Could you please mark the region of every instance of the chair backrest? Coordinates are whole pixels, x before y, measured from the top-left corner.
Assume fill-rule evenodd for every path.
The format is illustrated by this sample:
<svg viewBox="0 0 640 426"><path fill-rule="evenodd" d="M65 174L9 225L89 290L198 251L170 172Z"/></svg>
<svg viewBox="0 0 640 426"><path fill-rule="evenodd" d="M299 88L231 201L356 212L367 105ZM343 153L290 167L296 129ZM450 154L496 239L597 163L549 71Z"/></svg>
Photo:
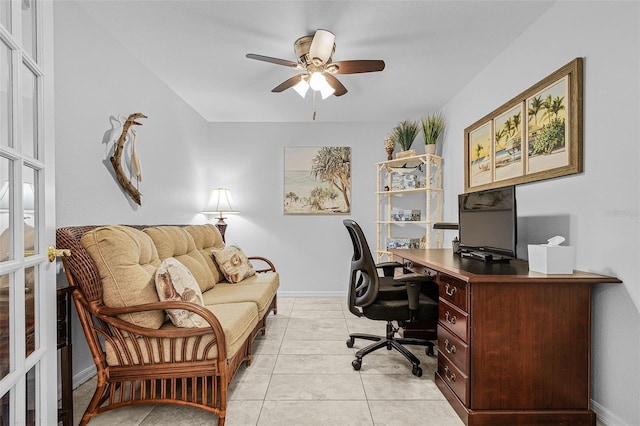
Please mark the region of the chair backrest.
<svg viewBox="0 0 640 426"><path fill-rule="evenodd" d="M379 288L379 280L376 265L373 258L365 237L359 225L354 221L350 219L344 219L343 223L347 230L351 239L354 251L351 263L349 289L349 308L351 312L358 316L363 315L357 307L362 307L367 306L374 302L378 294Z"/></svg>

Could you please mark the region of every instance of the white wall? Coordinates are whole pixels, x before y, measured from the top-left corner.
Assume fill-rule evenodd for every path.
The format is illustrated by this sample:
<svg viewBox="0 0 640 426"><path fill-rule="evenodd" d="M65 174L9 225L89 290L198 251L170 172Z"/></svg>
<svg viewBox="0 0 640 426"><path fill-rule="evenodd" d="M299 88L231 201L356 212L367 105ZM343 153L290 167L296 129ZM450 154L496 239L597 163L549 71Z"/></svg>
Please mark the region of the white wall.
<svg viewBox="0 0 640 426"><path fill-rule="evenodd" d="M394 124L390 123L211 123L207 157L211 159L209 181L213 185L231 188L236 206L242 213L228 216L227 243L236 243L249 254L264 255L274 261L281 275L280 295L346 295L348 271L352 251L348 235L342 224L343 219L349 217L355 220L362 226L371 246L375 251L375 192L376 173L374 163L387 159L382 140ZM351 215L283 215L283 163L285 146L350 146L352 150L352 192Z"/></svg>
<svg viewBox="0 0 640 426"><path fill-rule="evenodd" d="M584 174L517 186L518 213L521 222L519 248L530 242L540 243L562 231L577 248L577 269L618 276L625 284L595 286L593 293L592 334L592 405L600 420L609 425L640 425L640 318L639 219L639 136L640 11L638 2L559 2L552 7L447 104L443 111L450 125L444 147L446 200L445 219L456 220L456 194L464 191L463 178L463 129L576 57L584 57ZM526 258L526 248L518 253Z"/></svg>
<svg viewBox="0 0 640 426"><path fill-rule="evenodd" d="M197 213L207 201L207 158L202 156L201 146L207 144L207 122L129 53L126 47L115 42L73 2L55 2L55 73L57 161L57 210L58 226L94 223L187 223L206 220ZM128 115L135 112L143 112L148 118L139 120L143 125L134 127L137 133L137 148L142 163L143 179L139 187L142 197L142 205L138 206L125 194L113 176L112 166L108 159L113 154L113 144L104 144L105 132L111 129L110 116L121 114Z"/></svg>
<svg viewBox="0 0 640 426"><path fill-rule="evenodd" d="M124 223L135 224L185 223L204 222L205 218L197 213L206 202L209 185L206 178L209 158L202 156L201 147L208 144L208 125L195 111L144 67L122 46L112 40L72 2L56 2L54 6L55 54L56 209L57 227L72 225ZM114 147L103 143L105 132L110 129L109 116L142 112L148 116L137 129L137 147L142 162L143 180L139 188L142 194L142 206L135 205L121 189L112 174L108 159ZM76 314L73 312L73 359L74 381L76 385L90 377L94 371L93 363ZM64 281L63 274L59 273L58 280Z"/></svg>

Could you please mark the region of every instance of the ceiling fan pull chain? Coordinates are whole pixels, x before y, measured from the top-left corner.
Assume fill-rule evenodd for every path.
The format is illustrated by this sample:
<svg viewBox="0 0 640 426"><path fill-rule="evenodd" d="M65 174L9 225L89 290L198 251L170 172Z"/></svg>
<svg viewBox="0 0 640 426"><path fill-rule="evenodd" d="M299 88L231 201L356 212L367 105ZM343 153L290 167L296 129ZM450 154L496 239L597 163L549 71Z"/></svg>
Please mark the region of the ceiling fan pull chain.
<svg viewBox="0 0 640 426"><path fill-rule="evenodd" d="M316 90L312 91L312 101L313 113L312 117L315 122L316 116Z"/></svg>

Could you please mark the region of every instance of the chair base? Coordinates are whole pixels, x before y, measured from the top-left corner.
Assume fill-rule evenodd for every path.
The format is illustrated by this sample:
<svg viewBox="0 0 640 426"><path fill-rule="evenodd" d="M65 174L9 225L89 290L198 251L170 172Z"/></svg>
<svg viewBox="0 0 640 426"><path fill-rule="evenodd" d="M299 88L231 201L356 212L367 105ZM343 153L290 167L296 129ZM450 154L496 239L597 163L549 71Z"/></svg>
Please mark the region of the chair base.
<svg viewBox="0 0 640 426"><path fill-rule="evenodd" d="M376 342L356 352L356 358L352 363L354 370L360 370L362 359L365 355L384 347L388 350L394 349L401 353L413 366L412 373L418 377L422 376L422 370L420 366L420 361L416 356L402 345L417 345L426 346L426 354L430 356L434 356L434 343L423 339L413 338L395 338L398 329L393 327L392 321L387 321L386 332L385 337L375 335L358 333L350 334L349 338L346 343L349 348L353 347L355 339L362 339Z"/></svg>

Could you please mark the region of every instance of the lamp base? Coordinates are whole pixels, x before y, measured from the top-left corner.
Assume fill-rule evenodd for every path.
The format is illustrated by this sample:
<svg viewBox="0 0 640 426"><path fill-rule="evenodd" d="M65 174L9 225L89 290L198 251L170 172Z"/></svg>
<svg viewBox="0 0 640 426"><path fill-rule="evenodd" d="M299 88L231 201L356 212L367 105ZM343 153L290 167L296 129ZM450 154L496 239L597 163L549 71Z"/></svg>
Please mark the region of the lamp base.
<svg viewBox="0 0 640 426"><path fill-rule="evenodd" d="M225 218L219 216L218 221L215 225L216 227L219 231L222 237L224 243L225 242L226 243L225 237L225 233L227 226L227 225L224 221Z"/></svg>

